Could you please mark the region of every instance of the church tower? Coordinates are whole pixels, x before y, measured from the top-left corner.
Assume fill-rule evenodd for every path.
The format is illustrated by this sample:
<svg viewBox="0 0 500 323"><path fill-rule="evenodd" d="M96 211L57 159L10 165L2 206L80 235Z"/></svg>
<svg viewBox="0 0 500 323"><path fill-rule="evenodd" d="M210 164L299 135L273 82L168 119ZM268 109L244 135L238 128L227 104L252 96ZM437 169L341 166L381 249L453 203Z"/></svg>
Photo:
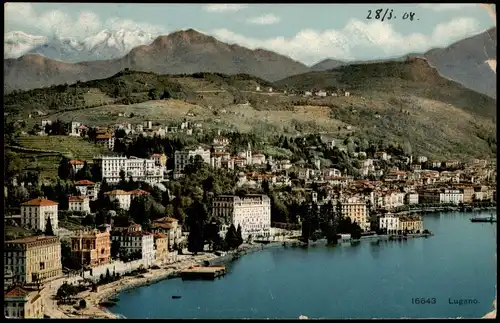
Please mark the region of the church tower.
<svg viewBox="0 0 500 323"><path fill-rule="evenodd" d="M250 142L248 142L248 145L246 153L246 164L248 165L252 165L252 150Z"/></svg>

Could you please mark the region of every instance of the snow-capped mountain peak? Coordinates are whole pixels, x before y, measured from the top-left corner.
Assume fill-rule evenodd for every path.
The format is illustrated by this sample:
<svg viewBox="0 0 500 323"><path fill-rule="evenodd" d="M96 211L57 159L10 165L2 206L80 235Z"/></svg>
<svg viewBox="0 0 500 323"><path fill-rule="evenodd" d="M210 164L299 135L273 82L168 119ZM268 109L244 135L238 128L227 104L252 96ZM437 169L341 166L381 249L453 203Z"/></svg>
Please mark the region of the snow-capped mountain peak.
<svg viewBox="0 0 500 323"><path fill-rule="evenodd" d="M16 58L23 55L28 52L33 48L43 44L48 41L48 37L42 36L36 36L27 34L21 31L14 31L4 34L4 58Z"/></svg>
<svg viewBox="0 0 500 323"><path fill-rule="evenodd" d="M103 47L111 48L124 54L128 53L133 48L140 45L150 44L154 40L156 35L150 33L146 33L140 30L131 30L122 29L115 31L103 30L96 35L86 38L83 42L87 50L93 51L98 50L102 50Z"/></svg>
<svg viewBox="0 0 500 323"><path fill-rule="evenodd" d="M94 35L81 40L70 38L57 38L49 39L44 36L36 36L28 35L22 32L13 32L5 34L4 54L4 58L16 58L27 53L36 53L48 58L70 62L110 59L121 57L125 55L133 48L142 45L148 45L152 43L157 35L145 32L141 30L133 30L123 29L112 31L105 29Z"/></svg>

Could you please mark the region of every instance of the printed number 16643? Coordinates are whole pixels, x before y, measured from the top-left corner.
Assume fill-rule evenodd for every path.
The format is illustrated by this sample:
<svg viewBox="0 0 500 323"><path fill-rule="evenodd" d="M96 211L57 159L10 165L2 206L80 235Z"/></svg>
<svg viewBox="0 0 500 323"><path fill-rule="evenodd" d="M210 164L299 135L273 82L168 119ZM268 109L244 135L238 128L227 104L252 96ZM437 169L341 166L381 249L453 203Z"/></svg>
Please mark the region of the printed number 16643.
<svg viewBox="0 0 500 323"><path fill-rule="evenodd" d="M434 298L411 298L412 304L436 304L436 299Z"/></svg>

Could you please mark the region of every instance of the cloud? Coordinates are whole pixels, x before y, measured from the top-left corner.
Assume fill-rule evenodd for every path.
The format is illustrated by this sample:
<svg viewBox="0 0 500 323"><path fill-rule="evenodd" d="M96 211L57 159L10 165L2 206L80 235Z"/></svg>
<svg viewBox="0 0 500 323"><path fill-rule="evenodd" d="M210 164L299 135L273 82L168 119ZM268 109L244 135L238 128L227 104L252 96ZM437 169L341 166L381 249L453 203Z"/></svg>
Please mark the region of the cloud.
<svg viewBox="0 0 500 323"><path fill-rule="evenodd" d="M50 37L67 38L82 38L93 35L104 29L108 29L112 31L123 29L133 30L137 29L155 34L165 32L165 27L136 21L118 18L111 18L104 22L100 18L97 14L91 11L84 11L79 13L76 17L60 10L53 10L41 13L37 13L29 3L9 3L5 5L5 23L20 26L28 27Z"/></svg>
<svg viewBox="0 0 500 323"><path fill-rule="evenodd" d="M218 13L223 12L234 12L239 11L249 6L245 4L209 4L204 6L204 10L208 12L214 12Z"/></svg>
<svg viewBox="0 0 500 323"><path fill-rule="evenodd" d="M471 4L472 3L468 3L462 4L463 3L447 4L440 4L436 3L434 4L419 4L419 6L428 9L435 11L439 11L456 10L476 7L480 4L475 3Z"/></svg>
<svg viewBox="0 0 500 323"><path fill-rule="evenodd" d="M268 14L257 17L249 18L247 21L247 23L251 24L260 25L270 25L278 23L281 20L280 17L276 16L272 14Z"/></svg>
<svg viewBox="0 0 500 323"><path fill-rule="evenodd" d="M131 30L140 30L148 33L155 34L165 33L165 27L163 26L146 23L137 22L132 20L126 19L125 20L117 17L107 19L105 26L111 30L118 30L122 29Z"/></svg>
<svg viewBox="0 0 500 323"><path fill-rule="evenodd" d="M355 19L350 20L343 29L321 31L310 29L303 29L291 38L279 37L264 39L249 38L226 29L217 29L210 33L222 41L238 44L252 49L263 48L283 54L308 64L312 64L329 57L343 60L366 59L377 59L372 56L389 57L400 56L410 53L422 53L433 47L443 47L464 38L482 31L477 21L471 18L457 18L448 22L437 25L431 35L425 35L421 33L416 33L405 35L399 33L389 24L378 21L368 22Z"/></svg>

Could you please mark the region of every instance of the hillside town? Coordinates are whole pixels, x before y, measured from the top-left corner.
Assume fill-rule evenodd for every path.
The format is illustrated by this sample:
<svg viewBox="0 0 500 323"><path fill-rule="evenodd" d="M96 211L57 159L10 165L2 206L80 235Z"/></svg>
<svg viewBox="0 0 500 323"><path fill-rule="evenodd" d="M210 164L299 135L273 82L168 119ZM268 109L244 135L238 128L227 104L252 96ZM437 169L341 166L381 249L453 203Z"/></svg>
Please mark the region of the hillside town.
<svg viewBox="0 0 500 323"><path fill-rule="evenodd" d="M63 135L79 137L110 149L108 155L96 156L91 160L62 160L59 166L59 178L73 187L65 193L35 196L21 203L5 216L6 225L30 230L35 234L6 240L4 251L6 302L10 304L9 317L43 317L43 299L40 295L41 286L60 277L81 277L97 283L132 272L176 264L180 255L208 251L235 249L244 242L273 241L298 233L307 240L321 238L323 228L312 225L314 217L321 213L331 213L330 223L336 217L349 224L336 226L333 232L355 239L375 234L397 235L420 234L426 231L418 212L426 208L467 208L496 205L496 174L494 161L481 159L465 160L430 160L424 156L414 156L402 151L398 154L382 151L363 151L351 141L341 142L318 135L292 139L282 138L286 145L298 142L310 151L322 150L347 157L356 170L324 165L324 159L316 158L293 160L266 155L253 149L251 141L241 141L235 151L229 136L219 130L209 136L212 140L207 144L202 142L173 151L169 156L161 150L139 157L117 152L115 147L151 136L153 140L178 131L176 127L156 126L148 121L140 125L121 124L110 127L93 127L74 122L69 123ZM194 185L201 182L202 192L190 192L191 205L183 204L182 186L173 191L175 182ZM221 192L214 174L221 171L234 179L229 190ZM13 176L5 192L34 185L21 176ZM39 130L45 135L52 135L55 123L44 119ZM185 134L192 134L203 126L184 122L179 129ZM72 230L60 225L69 218L81 221L82 227ZM20 296L23 300L21 307L14 307Z"/></svg>

